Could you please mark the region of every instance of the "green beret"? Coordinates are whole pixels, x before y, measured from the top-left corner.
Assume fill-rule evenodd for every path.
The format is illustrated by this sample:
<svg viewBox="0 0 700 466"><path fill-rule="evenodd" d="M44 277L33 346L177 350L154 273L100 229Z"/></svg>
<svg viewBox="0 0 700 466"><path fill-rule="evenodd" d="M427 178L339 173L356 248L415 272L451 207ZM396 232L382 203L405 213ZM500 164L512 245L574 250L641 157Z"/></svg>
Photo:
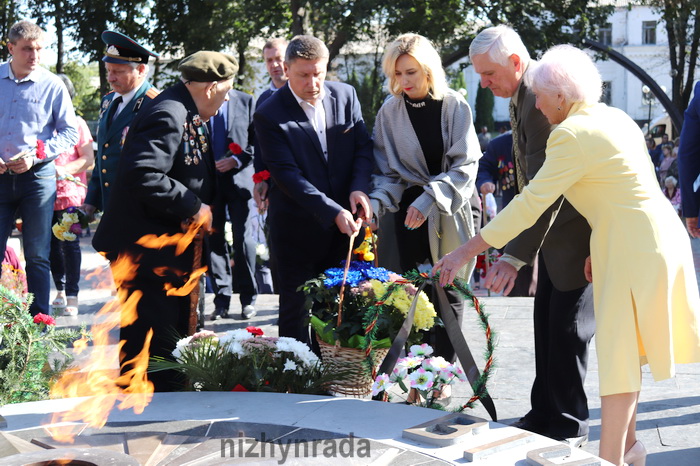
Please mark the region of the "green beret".
<svg viewBox="0 0 700 466"><path fill-rule="evenodd" d="M179 63L178 68L183 78L188 81L203 82L224 81L232 78L237 72L239 67L236 58L232 56L218 52L210 51L199 51L185 58Z"/></svg>

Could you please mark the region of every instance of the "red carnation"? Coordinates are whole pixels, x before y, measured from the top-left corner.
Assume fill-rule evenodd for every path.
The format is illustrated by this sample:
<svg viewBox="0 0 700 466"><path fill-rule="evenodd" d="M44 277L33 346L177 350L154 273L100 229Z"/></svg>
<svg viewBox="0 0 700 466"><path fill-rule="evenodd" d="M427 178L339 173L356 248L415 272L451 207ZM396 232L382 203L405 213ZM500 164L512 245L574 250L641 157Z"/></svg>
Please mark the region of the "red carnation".
<svg viewBox="0 0 700 466"><path fill-rule="evenodd" d="M41 140L37 140L36 155L38 159L42 160L46 158L45 147L45 143Z"/></svg>
<svg viewBox="0 0 700 466"><path fill-rule="evenodd" d="M263 334L263 330L257 327L250 326L246 328L246 331L255 336L262 336Z"/></svg>
<svg viewBox="0 0 700 466"><path fill-rule="evenodd" d="M41 313L40 313L35 316L34 317L33 322L36 324L43 323L46 325L55 325L56 323L54 318L48 315Z"/></svg>
<svg viewBox="0 0 700 466"><path fill-rule="evenodd" d="M260 183L269 179L270 177L270 173L267 169L262 171L258 172L253 175L253 180L255 184Z"/></svg>
<svg viewBox="0 0 700 466"><path fill-rule="evenodd" d="M238 155L242 153L242 149L241 146L234 142L232 142L228 147L230 152L234 155Z"/></svg>

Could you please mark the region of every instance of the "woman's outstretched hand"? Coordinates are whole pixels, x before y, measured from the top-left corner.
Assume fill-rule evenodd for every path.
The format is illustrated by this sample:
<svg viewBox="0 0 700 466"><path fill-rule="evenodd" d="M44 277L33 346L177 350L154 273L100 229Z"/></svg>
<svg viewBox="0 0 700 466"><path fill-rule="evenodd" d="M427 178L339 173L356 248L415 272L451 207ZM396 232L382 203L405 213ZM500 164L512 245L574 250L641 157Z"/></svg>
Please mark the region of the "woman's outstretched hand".
<svg viewBox="0 0 700 466"><path fill-rule="evenodd" d="M488 249L491 246L483 240L480 234L472 238L466 243L446 255L437 262L434 266L431 273L434 275L439 271L440 273L439 284L443 287L453 282L461 268L465 266L470 261L480 253Z"/></svg>

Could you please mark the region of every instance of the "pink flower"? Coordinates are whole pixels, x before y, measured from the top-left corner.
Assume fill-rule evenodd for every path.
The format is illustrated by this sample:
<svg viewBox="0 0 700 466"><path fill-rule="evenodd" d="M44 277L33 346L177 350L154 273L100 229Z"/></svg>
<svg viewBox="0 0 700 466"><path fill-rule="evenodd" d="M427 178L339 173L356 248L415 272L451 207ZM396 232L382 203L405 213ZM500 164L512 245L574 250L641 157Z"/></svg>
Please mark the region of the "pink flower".
<svg viewBox="0 0 700 466"><path fill-rule="evenodd" d="M33 320L35 324L44 323L42 324L49 325L55 325L56 323L54 318L48 315L41 313L40 313L35 316Z"/></svg>

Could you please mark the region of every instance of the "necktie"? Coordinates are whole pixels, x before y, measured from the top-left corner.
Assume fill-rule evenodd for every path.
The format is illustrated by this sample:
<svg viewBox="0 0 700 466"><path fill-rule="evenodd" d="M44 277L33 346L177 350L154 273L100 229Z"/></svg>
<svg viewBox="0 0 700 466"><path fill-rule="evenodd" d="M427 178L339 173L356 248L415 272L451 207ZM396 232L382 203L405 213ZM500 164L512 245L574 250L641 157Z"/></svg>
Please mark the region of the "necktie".
<svg viewBox="0 0 700 466"><path fill-rule="evenodd" d="M520 193L526 184L527 184L524 172L520 164L519 153L519 135L514 102L511 100L509 107L513 141L513 158L515 167L518 192Z"/></svg>
<svg viewBox="0 0 700 466"><path fill-rule="evenodd" d="M107 120L107 127L111 126L111 124L117 109L123 100L122 96L120 96L114 99L113 99L108 111Z"/></svg>
<svg viewBox="0 0 700 466"><path fill-rule="evenodd" d="M211 138L212 152L215 160L221 159L227 151L227 135L225 122L221 109L216 115L212 117L208 123L211 129L210 134Z"/></svg>

